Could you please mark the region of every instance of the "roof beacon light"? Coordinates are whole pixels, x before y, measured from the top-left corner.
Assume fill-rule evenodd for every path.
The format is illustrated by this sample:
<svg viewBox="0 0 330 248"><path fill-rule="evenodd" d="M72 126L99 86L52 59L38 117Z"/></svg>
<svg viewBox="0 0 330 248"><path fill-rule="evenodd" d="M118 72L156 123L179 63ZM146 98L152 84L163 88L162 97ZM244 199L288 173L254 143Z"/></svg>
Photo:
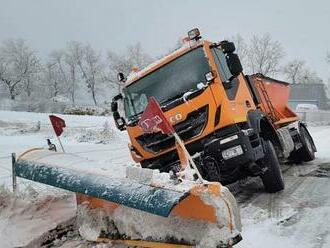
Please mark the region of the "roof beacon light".
<svg viewBox="0 0 330 248"><path fill-rule="evenodd" d="M188 32L188 36L190 40L194 40L199 41L197 40L201 39L200 32L198 28L195 28L193 29Z"/></svg>

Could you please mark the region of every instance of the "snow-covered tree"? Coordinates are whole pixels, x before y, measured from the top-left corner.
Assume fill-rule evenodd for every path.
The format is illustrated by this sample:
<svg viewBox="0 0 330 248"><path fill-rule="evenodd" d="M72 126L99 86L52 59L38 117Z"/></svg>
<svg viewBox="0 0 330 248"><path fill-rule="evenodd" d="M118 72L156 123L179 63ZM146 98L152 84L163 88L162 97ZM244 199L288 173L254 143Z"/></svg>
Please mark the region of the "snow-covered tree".
<svg viewBox="0 0 330 248"><path fill-rule="evenodd" d="M74 105L76 95L76 91L78 86L79 81L78 68L79 67L78 63L83 59L84 53L84 46L80 42L74 41L70 41L67 45L64 54L64 60L67 67L68 72L67 73L68 75L69 85L68 89L70 93L71 99Z"/></svg>
<svg viewBox="0 0 330 248"><path fill-rule="evenodd" d="M299 79L301 79L303 72L304 74L305 66L305 61L297 59L296 59L287 63L283 68L283 72L290 83L295 84L295 83L299 83Z"/></svg>
<svg viewBox="0 0 330 248"><path fill-rule="evenodd" d="M236 34L228 39L230 41L234 42L236 49L236 51L235 51L239 56L239 57L244 69L246 68L248 71L248 52L249 50L248 45L245 40L240 34Z"/></svg>
<svg viewBox="0 0 330 248"><path fill-rule="evenodd" d="M301 75L298 78L298 83L307 84L312 84L323 83L323 80L318 76L316 72L309 69L310 68L306 68L302 71Z"/></svg>
<svg viewBox="0 0 330 248"><path fill-rule="evenodd" d="M20 39L16 40L7 40L2 43L0 47L0 82L7 88L9 96L13 100L24 91L26 91L27 95L30 96L32 92L32 88L33 78L40 70L40 64L39 59L36 54L31 48L27 46L24 40Z"/></svg>
<svg viewBox="0 0 330 248"><path fill-rule="evenodd" d="M48 78L50 86L51 94L53 97L58 95L60 91L60 89L65 88L65 91L69 91L70 80L69 79L69 73L65 60L65 52L63 49L61 49L52 51L49 57L49 59L46 65L45 76ZM71 99L74 104L75 97L74 99L74 94L70 94Z"/></svg>
<svg viewBox="0 0 330 248"><path fill-rule="evenodd" d="M140 69L142 69L152 62L152 58L143 50L140 43L135 43L137 44L127 47L125 54L118 54L109 50L108 54L107 59L108 68L107 79L110 83L116 87L118 92L120 91L121 83L117 81L117 76L118 72L121 72L128 76L134 67Z"/></svg>
<svg viewBox="0 0 330 248"><path fill-rule="evenodd" d="M101 58L101 53L93 49L90 45L87 45L83 47L83 52L81 57L77 59L77 64L82 74L82 77L84 80L90 93L91 93L94 104L97 105L96 92L97 85L103 82L104 80L104 65Z"/></svg>
<svg viewBox="0 0 330 248"><path fill-rule="evenodd" d="M47 62L43 71L43 80L47 86L47 89L51 98L56 97L59 95L63 94L64 95L66 91L66 85L59 70L58 65L55 63Z"/></svg>
<svg viewBox="0 0 330 248"><path fill-rule="evenodd" d="M252 73L261 73L268 76L272 76L280 71L280 63L285 54L280 42L272 40L271 35L267 33L261 36L255 35L252 38L249 43L248 51L247 55L248 61L248 67Z"/></svg>
<svg viewBox="0 0 330 248"><path fill-rule="evenodd" d="M60 87L65 86L69 97L74 105L75 104L76 96L76 92L78 87L79 79L79 73L78 68L79 70L78 62L82 60L84 55L84 47L81 43L74 41L70 41L64 49L55 50L50 54L48 64L52 66L47 69L51 69L53 78L54 79L56 78L56 84ZM55 81L51 82L55 83Z"/></svg>

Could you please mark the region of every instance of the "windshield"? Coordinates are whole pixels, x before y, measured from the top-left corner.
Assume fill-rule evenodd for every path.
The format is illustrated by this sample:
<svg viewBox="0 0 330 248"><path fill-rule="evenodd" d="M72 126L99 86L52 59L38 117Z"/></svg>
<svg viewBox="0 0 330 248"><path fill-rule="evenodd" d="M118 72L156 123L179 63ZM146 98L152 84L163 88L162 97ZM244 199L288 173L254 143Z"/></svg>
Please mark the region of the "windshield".
<svg viewBox="0 0 330 248"><path fill-rule="evenodd" d="M185 54L177 58L173 61L163 66L140 79L124 89L125 101L125 107L126 117L129 118L143 112L148 102L148 98L152 96L156 98L160 104L167 102L167 101L181 97L185 92L198 90L197 84L206 82L205 78L205 74L210 71L210 67L202 46Z"/></svg>
<svg viewBox="0 0 330 248"><path fill-rule="evenodd" d="M233 76L228 66L225 54L224 54L220 48L212 48L211 52L212 52L214 59L215 57L215 62L218 69L222 78L223 78L223 81L227 81L228 80Z"/></svg>

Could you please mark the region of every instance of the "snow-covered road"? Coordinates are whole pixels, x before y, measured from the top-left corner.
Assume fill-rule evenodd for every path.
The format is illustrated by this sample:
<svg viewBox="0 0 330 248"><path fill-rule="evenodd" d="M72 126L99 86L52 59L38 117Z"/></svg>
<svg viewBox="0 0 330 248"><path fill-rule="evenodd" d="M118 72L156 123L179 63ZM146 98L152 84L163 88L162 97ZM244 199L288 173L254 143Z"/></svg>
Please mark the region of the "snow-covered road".
<svg viewBox="0 0 330 248"><path fill-rule="evenodd" d="M309 127L318 149L315 161L298 166L288 165L283 165L286 188L283 192L272 194L264 193L260 180L256 179L241 183L236 196L241 208L243 227L243 241L236 246L240 248L288 247L325 248L330 247L330 192L330 126ZM64 116L67 124L66 134L63 138L63 144L68 151L93 159L102 160L114 166L132 163L128 153L126 136L113 129L112 119L104 117ZM46 114L24 113L0 111L0 184L11 185L11 167L10 152L18 152L33 147L45 146L45 138L54 138ZM47 207L36 210L30 206L24 208L18 200L15 204L17 208L11 203L10 208L3 208L0 201L0 247L8 247L27 244L32 238L23 239L29 235L36 238L43 233L48 222L48 228L54 228L55 224L60 222L60 218L48 218L48 216L58 216L57 207ZM73 216L74 204L67 197L61 201L55 201L56 204L63 204L68 207L66 219ZM36 184L32 185L43 195L66 194L62 191L54 191ZM110 122L111 139L97 136L92 130L97 129L99 133L107 126L106 121ZM64 243L62 247L79 247L84 241L71 240ZM22 190L30 183L20 178L18 182ZM40 130L34 129L40 120ZM17 243L17 236L21 237Z"/></svg>

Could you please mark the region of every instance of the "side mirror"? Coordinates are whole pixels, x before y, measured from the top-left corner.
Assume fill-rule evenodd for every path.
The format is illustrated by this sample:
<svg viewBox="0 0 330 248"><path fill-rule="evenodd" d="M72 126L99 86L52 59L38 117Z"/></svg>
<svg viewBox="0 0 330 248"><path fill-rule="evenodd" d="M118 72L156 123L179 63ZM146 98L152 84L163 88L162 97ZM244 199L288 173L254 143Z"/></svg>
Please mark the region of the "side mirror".
<svg viewBox="0 0 330 248"><path fill-rule="evenodd" d="M234 77L237 77L243 70L240 60L237 54L233 53L227 53L226 56L227 64L231 73Z"/></svg>
<svg viewBox="0 0 330 248"><path fill-rule="evenodd" d="M121 131L122 131L126 129L126 122L124 118L120 116L119 112L118 111L118 103L117 101L123 98L122 94L118 94L120 95L116 95L112 100L111 105L111 111L113 115L114 121L117 128Z"/></svg>
<svg viewBox="0 0 330 248"><path fill-rule="evenodd" d="M232 53L236 50L235 46L233 42L230 42L226 40L222 41L221 40L220 44L219 44L223 52L223 53L227 54L228 53Z"/></svg>
<svg viewBox="0 0 330 248"><path fill-rule="evenodd" d="M113 116L115 124L118 130L119 129L121 131L126 130L126 122L124 118L120 116L119 112L118 111L114 111L116 112L113 112Z"/></svg>
<svg viewBox="0 0 330 248"><path fill-rule="evenodd" d="M123 95L121 94L119 94L117 95L112 98L112 102L117 101L123 99Z"/></svg>
<svg viewBox="0 0 330 248"><path fill-rule="evenodd" d="M119 116L119 118L115 119L115 123L117 128L121 131L126 130L126 123L124 119L124 118Z"/></svg>
<svg viewBox="0 0 330 248"><path fill-rule="evenodd" d="M114 102L111 102L111 112L114 112L112 113L117 112L118 112L118 103L116 101L112 101Z"/></svg>
<svg viewBox="0 0 330 248"><path fill-rule="evenodd" d="M125 76L122 72L120 72L117 74L117 78L119 82L124 82L122 83L126 82L127 78Z"/></svg>

